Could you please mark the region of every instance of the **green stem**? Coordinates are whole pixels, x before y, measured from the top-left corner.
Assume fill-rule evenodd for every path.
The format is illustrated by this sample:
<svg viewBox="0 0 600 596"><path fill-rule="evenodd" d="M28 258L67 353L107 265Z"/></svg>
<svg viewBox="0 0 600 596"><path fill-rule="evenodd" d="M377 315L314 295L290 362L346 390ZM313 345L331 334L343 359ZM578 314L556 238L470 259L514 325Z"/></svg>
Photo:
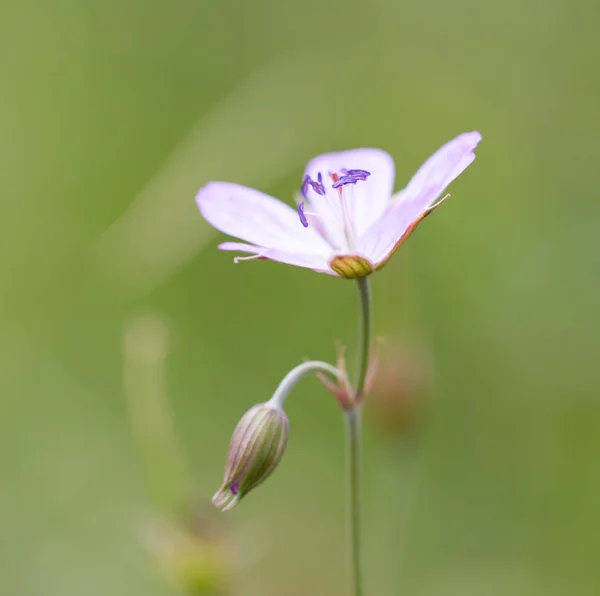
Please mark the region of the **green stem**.
<svg viewBox="0 0 600 596"><path fill-rule="evenodd" d="M358 278L361 312L360 361L359 375L357 380L353 406L345 412L347 443L349 520L351 547L351 563L354 587L354 596L362 596L363 590L361 540L361 502L360 479L361 425L361 411L371 354L371 337L372 329L371 296L369 277Z"/></svg>
<svg viewBox="0 0 600 596"><path fill-rule="evenodd" d="M360 298L361 314L360 358L360 370L355 393L355 399L360 403L362 400L371 356L370 352L371 342L372 315L371 308L371 294L369 276L358 279L358 285Z"/></svg>
<svg viewBox="0 0 600 596"><path fill-rule="evenodd" d="M333 377L336 381L340 381L340 374L337 368L327 363L319 361L307 361L297 366L289 372L280 383L273 395L269 401L272 405L277 407L282 408L292 388L305 376L312 373L323 373Z"/></svg>
<svg viewBox="0 0 600 596"><path fill-rule="evenodd" d="M362 583L361 529L361 506L360 473L361 425L361 408L359 404L345 412L347 443L348 489L350 538L351 542L351 562L355 596L362 596L363 592Z"/></svg>
<svg viewBox="0 0 600 596"><path fill-rule="evenodd" d="M167 323L158 315L144 315L131 320L123 328L123 370L125 395L129 413L132 435L139 451L149 494L155 506L170 510L176 510L188 505L188 501L192 492L192 481L187 463L173 421L166 379L166 359L169 349Z"/></svg>

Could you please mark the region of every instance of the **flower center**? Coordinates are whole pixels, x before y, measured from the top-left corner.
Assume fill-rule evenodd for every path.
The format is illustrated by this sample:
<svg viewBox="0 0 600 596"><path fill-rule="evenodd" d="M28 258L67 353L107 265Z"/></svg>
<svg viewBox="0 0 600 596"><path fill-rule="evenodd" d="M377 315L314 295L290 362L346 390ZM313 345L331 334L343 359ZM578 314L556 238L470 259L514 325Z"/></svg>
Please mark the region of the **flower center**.
<svg viewBox="0 0 600 596"><path fill-rule="evenodd" d="M303 197L310 202L314 210L305 212L305 205L304 201L299 202L298 207L299 220L304 227L309 227L307 215L319 218L317 228L323 237L338 250L351 249L356 244L357 235L354 223L355 216L353 212L354 196L354 187L358 181L364 182L372 174L368 171L360 169L340 169L341 175L336 172L329 173L325 180L320 171L317 176L317 180L313 180L309 175L305 176L301 189ZM331 226L342 231L347 246L335 246L342 243L341 237L337 243L333 241L327 231L331 232ZM309 198L309 189L314 190L313 198Z"/></svg>

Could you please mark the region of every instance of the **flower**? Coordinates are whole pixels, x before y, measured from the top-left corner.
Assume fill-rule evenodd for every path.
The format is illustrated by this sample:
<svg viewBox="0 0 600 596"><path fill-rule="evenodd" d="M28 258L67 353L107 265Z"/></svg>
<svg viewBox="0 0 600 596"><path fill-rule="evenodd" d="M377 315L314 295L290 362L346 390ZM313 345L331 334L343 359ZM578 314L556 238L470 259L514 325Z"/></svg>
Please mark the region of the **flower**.
<svg viewBox="0 0 600 596"><path fill-rule="evenodd" d="M284 412L279 406L268 403L262 403L254 406L244 414L234 431L228 451L224 481L212 500L214 505L226 511L234 507L244 495L264 481L274 470L283 456L287 443L289 431L289 422Z"/></svg>
<svg viewBox="0 0 600 596"><path fill-rule="evenodd" d="M225 242L219 245L219 249L251 253L250 257L239 257L234 260L266 259L312 269L319 272L350 278L362 277L381 268L421 221L446 199L449 194L434 204L449 184L475 160L474 150L481 139L479 132L468 132L460 135L440 148L418 170L404 190L393 194L394 178L394 162L390 155L380 149L366 148L326 154L314 158L307 166L301 188L302 197L296 211L284 203L257 190L227 182L211 182L199 190L196 200L203 217L217 229L247 242Z"/></svg>

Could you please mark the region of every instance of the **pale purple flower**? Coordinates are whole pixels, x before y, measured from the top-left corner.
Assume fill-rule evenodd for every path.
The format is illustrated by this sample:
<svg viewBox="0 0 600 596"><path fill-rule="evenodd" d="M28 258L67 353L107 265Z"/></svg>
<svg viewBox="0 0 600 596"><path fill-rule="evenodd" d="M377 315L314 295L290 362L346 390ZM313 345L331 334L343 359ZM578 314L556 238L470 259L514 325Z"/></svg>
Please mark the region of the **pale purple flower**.
<svg viewBox="0 0 600 596"><path fill-rule="evenodd" d="M219 249L251 253L246 259L267 259L312 269L316 271L350 278L361 277L381 268L421 221L447 197L434 204L449 184L475 159L474 149L482 138L477 131L460 135L440 148L421 167L403 190L393 194L394 180L394 162L386 152L378 149L357 149L318 156L307 165L301 188L302 198L296 211L284 203L257 190L226 182L210 182L198 192L196 200L202 214L215 228L247 242L226 242L219 245Z"/></svg>

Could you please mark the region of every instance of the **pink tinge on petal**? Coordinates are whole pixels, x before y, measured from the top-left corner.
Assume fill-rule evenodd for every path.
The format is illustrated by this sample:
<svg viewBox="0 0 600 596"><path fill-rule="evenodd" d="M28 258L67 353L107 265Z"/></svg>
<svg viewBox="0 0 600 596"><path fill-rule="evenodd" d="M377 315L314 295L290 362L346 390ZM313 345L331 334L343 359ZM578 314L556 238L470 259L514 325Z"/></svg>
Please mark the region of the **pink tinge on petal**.
<svg viewBox="0 0 600 596"><path fill-rule="evenodd" d="M331 275L336 275L329 266L327 257L313 254L290 253L276 249L271 249L243 243L231 242L226 242L219 245L219 249L223 250L250 253L252 256L242 258L250 258L255 257L279 262L296 266L312 269L318 272L327 273Z"/></svg>
<svg viewBox="0 0 600 596"><path fill-rule="evenodd" d="M312 159L306 167L305 175L317 181L320 173L323 177L323 183L328 196L333 201L339 200L338 194L331 187L333 183L329 175L335 172L340 176L344 176L344 171L368 172L368 176L360 177L352 189L349 210L352 216L353 227L360 236L383 212L389 203L393 189L395 172L393 158L383 150L371 148L362 148L347 151L324 154ZM308 197L311 203L311 209L317 211L326 221L326 227L332 231L331 236L336 237L341 230L331 230L333 226L339 228L341 223L332 216L327 200L312 189L308 189Z"/></svg>
<svg viewBox="0 0 600 596"><path fill-rule="evenodd" d="M377 265L384 261L416 220L422 217L424 213L446 188L475 158L474 150L482 136L477 132L463 134L446 144L425 162L404 190L396 194L391 204L380 219L371 226L359 241L358 249L372 260Z"/></svg>
<svg viewBox="0 0 600 596"><path fill-rule="evenodd" d="M387 212L383 215L379 221L372 225L365 235L360 239L358 249L364 254L368 255L369 259L374 263L376 268L380 266L395 249L397 245L406 233L410 231L411 225L422 217L423 211L415 218L412 211L406 207L403 203L399 203L390 207Z"/></svg>
<svg viewBox="0 0 600 596"><path fill-rule="evenodd" d="M222 232L260 246L282 250L286 252L328 255L330 248L316 231L302 226L296 211L284 203L259 191L232 183L220 182L212 182L201 188L196 197L196 201L202 214L209 223Z"/></svg>

